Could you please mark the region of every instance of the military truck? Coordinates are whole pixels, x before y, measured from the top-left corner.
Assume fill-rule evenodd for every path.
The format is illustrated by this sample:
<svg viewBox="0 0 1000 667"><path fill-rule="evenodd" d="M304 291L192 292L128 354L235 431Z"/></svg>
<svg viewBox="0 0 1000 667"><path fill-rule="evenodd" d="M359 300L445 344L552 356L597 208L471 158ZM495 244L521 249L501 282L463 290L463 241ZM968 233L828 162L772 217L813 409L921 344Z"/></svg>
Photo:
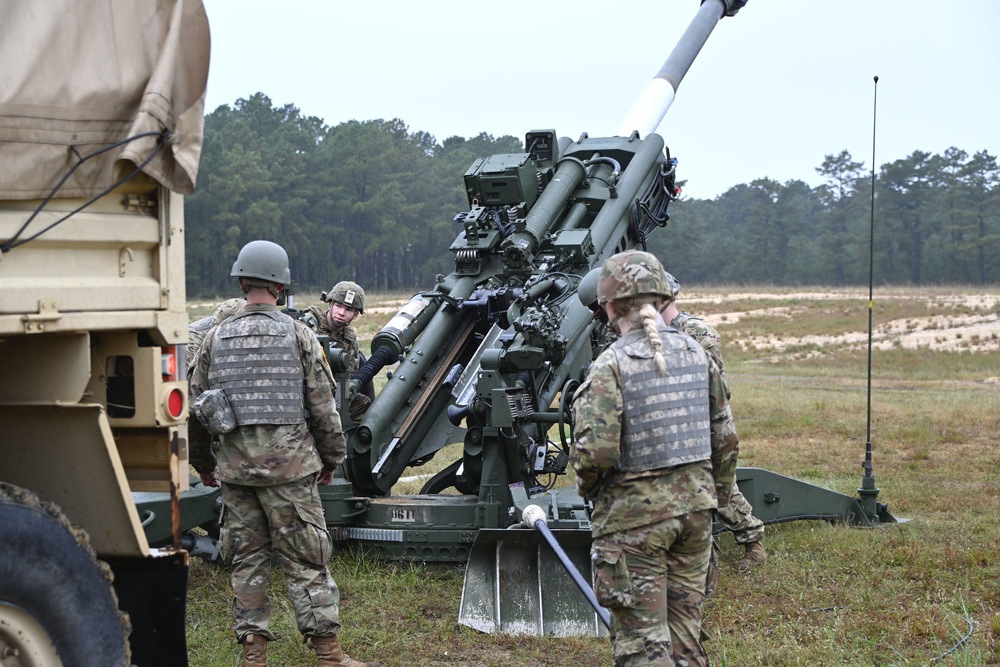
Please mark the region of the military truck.
<svg viewBox="0 0 1000 667"><path fill-rule="evenodd" d="M209 26L201 0L164 0L153 4L100 0L48 0L43 3L3 3L0 8L0 281L0 661L6 667L187 665L184 612L188 554L178 545L151 549L133 492L169 492L175 500L187 487L187 389L183 373L188 320L185 301L183 195L194 188L201 148L209 54Z"/></svg>

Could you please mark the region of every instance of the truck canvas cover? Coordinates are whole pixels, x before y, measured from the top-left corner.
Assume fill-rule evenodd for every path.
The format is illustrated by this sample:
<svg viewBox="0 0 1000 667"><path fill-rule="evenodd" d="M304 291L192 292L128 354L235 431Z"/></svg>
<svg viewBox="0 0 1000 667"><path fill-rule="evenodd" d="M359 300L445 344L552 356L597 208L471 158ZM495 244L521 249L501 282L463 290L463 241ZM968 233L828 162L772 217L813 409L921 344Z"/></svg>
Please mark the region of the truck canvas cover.
<svg viewBox="0 0 1000 667"><path fill-rule="evenodd" d="M103 192L155 154L142 170L174 192L189 193L194 189L203 136L204 94L207 79L210 41L208 23L201 0L179 0L175 2L138 2L134 0L45 0L41 2L0 2L0 64L0 165L0 199L32 199L48 196L59 180L86 155L144 133L153 133L123 144L79 165L58 192L59 197L93 197ZM157 152L157 141L164 141L163 149Z"/></svg>

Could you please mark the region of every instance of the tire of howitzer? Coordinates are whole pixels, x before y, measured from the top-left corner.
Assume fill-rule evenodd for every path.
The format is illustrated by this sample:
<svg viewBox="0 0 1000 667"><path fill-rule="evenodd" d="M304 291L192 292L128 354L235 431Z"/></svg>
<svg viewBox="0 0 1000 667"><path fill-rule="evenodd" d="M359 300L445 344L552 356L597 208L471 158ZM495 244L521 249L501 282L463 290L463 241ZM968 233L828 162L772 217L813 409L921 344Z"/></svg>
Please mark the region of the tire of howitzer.
<svg viewBox="0 0 1000 667"><path fill-rule="evenodd" d="M32 492L0 482L0 646L19 652L12 664L21 667L127 667L131 661L128 643L129 622L126 615L119 611L110 569L97 559L84 532L74 527L55 505L41 501Z"/></svg>

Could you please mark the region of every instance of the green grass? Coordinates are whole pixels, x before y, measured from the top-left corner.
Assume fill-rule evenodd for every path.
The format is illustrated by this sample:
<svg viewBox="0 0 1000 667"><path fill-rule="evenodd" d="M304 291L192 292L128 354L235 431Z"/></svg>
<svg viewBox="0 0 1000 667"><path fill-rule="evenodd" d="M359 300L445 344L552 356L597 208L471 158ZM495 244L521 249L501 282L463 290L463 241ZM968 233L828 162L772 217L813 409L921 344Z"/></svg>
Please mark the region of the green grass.
<svg viewBox="0 0 1000 667"><path fill-rule="evenodd" d="M1000 352L946 352L930 350L886 349L873 353L871 440L878 497L902 523L867 530L808 521L768 526L765 536L769 562L744 576L731 567L742 552L730 536L721 536L723 566L716 595L706 602L703 617L712 665L896 667L919 665L983 666L1000 664L1000 469L1000 382ZM786 298L762 300L740 299L704 306L715 313L788 306L798 309L795 317L755 318L721 326L736 424L741 437L741 465L764 468L853 496L860 484L867 438L866 353L864 346L832 346L809 358L739 347L746 330L791 337L865 330L866 302L859 308L845 300ZM604 638L528 638L480 634L457 624L463 572L461 566L379 562L349 550L335 555L329 567L340 587L344 646L357 659L380 659L388 667L419 665L442 667L510 665L611 665L609 643ZM195 560L192 564L188 614L188 637L192 667L229 667L238 664L239 650L231 635L231 595L227 570ZM309 665L312 655L298 637L280 571L271 582L278 641L270 645L271 667ZM950 301L946 290L894 290L893 311L887 303L876 311L890 319L923 318L929 312L989 312ZM368 340L392 313L367 313L359 322L362 340ZM431 474L453 458L442 454L425 466L407 470L405 475ZM398 491L413 494L420 481ZM998 292L969 289L969 293L994 295ZM370 308L384 299L370 294Z"/></svg>

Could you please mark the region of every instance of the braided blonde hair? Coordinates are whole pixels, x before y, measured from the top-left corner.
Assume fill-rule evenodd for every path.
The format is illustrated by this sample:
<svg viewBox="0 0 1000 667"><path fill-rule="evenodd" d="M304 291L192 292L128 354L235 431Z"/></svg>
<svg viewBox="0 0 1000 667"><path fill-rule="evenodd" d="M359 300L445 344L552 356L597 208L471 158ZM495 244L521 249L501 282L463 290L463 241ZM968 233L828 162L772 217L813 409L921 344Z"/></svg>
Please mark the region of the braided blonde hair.
<svg viewBox="0 0 1000 667"><path fill-rule="evenodd" d="M647 297L640 297L618 300L614 301L619 317L626 319L635 327L641 326L654 352L654 359L658 370L665 375L667 371L666 360L662 352L663 343L659 333L659 325L662 319L654 303L659 303L651 300Z"/></svg>
<svg viewBox="0 0 1000 667"><path fill-rule="evenodd" d="M651 345L654 351L654 357L657 367L661 374L666 375L667 371L666 361L662 353L662 346L663 344L658 331L659 325L662 320L656 308L649 302L644 302L639 311L642 326Z"/></svg>

